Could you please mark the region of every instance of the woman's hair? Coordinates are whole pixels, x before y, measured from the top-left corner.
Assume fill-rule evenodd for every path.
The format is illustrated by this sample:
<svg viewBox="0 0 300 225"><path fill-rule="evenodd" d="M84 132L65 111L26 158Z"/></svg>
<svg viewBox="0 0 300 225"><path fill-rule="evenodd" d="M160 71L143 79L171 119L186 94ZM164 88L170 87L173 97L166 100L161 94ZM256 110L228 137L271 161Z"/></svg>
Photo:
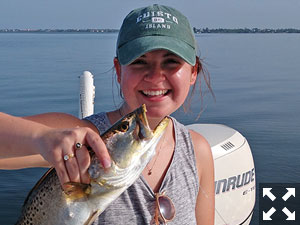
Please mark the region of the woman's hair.
<svg viewBox="0 0 300 225"><path fill-rule="evenodd" d="M200 59L199 56L196 56L197 75L197 79L183 105L184 112L189 112L191 107L192 99L197 89L197 84L198 82L198 87L199 95L201 103L200 111L198 115L196 121L200 116L204 109L204 97L207 92L209 92L215 100L215 96L211 86L211 82L210 75L207 69L205 68L203 60ZM203 80L205 85L203 88L203 82L202 82ZM202 89L206 88L206 90Z"/></svg>

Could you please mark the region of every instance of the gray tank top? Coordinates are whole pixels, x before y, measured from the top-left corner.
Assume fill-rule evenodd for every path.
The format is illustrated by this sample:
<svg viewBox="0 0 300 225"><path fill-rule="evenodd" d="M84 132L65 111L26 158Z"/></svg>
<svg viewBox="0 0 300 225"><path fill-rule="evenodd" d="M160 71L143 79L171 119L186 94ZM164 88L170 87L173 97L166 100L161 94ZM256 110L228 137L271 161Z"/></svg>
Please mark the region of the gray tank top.
<svg viewBox="0 0 300 225"><path fill-rule="evenodd" d="M176 212L175 218L167 224L174 225L191 225L196 224L195 209L199 186L199 182L194 151L189 131L173 117L171 117L174 125L175 135L175 149L172 161L159 190L160 194L165 191L166 195L171 198L175 206ZM106 225L140 225L149 224L153 218L155 210L155 194L142 175L141 175L134 184L127 189L124 193L113 202L109 206L98 218L93 224ZM110 127L111 125L106 114L102 112L86 118L85 119L93 123L98 129L100 134Z"/></svg>

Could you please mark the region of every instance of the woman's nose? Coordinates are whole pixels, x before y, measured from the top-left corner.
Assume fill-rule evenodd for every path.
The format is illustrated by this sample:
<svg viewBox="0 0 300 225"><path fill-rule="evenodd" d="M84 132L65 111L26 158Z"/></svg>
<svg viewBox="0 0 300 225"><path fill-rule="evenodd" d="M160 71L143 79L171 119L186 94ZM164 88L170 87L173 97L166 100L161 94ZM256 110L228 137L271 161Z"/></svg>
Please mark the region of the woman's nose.
<svg viewBox="0 0 300 225"><path fill-rule="evenodd" d="M150 82L157 83L161 81L165 80L165 75L162 69L159 65L155 65L151 67L147 72L144 78L144 80Z"/></svg>

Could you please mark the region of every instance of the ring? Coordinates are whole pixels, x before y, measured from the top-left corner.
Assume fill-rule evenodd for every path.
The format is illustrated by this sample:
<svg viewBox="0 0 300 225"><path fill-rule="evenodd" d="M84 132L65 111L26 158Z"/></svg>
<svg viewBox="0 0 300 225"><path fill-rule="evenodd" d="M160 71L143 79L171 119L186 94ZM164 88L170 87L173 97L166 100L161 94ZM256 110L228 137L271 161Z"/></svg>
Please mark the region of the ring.
<svg viewBox="0 0 300 225"><path fill-rule="evenodd" d="M64 155L63 159L66 161L70 159L71 158L75 157L74 153L70 153L72 154L68 154Z"/></svg>
<svg viewBox="0 0 300 225"><path fill-rule="evenodd" d="M75 145L75 147L77 150L82 148L83 144L82 144L79 142L78 141Z"/></svg>
<svg viewBox="0 0 300 225"><path fill-rule="evenodd" d="M78 150L82 148L84 146L89 150L93 149L89 146L85 144L81 144L80 142L77 142L74 146L76 150Z"/></svg>

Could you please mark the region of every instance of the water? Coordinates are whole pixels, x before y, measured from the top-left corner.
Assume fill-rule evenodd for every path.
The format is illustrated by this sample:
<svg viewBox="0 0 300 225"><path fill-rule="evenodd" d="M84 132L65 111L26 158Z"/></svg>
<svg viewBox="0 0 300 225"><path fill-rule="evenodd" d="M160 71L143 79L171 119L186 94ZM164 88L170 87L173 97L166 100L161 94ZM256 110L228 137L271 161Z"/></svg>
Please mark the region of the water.
<svg viewBox="0 0 300 225"><path fill-rule="evenodd" d="M300 36L296 34L204 34L196 37L201 51L201 55L211 76L213 90L216 96L216 103L207 93L204 103L205 109L200 118L199 123L221 123L234 128L242 133L247 139L252 149L256 168L257 182L299 182L300 173L299 164L300 157L298 153L300 126L300 97L299 93L300 83ZM85 70L91 71L95 75L96 95L95 111L113 110L119 102L118 91L112 83L112 71L115 48L116 34L0 34L0 110L13 115L21 116L52 111L66 112L78 116L78 76ZM6 225L13 224L19 214L21 206L28 192L46 169L30 169L11 171L0 171L0 224ZM199 98L195 98L191 108L193 112L187 116L180 111L173 114L185 124L194 123L200 108ZM256 204L254 217L251 224L258 225L258 208Z"/></svg>

